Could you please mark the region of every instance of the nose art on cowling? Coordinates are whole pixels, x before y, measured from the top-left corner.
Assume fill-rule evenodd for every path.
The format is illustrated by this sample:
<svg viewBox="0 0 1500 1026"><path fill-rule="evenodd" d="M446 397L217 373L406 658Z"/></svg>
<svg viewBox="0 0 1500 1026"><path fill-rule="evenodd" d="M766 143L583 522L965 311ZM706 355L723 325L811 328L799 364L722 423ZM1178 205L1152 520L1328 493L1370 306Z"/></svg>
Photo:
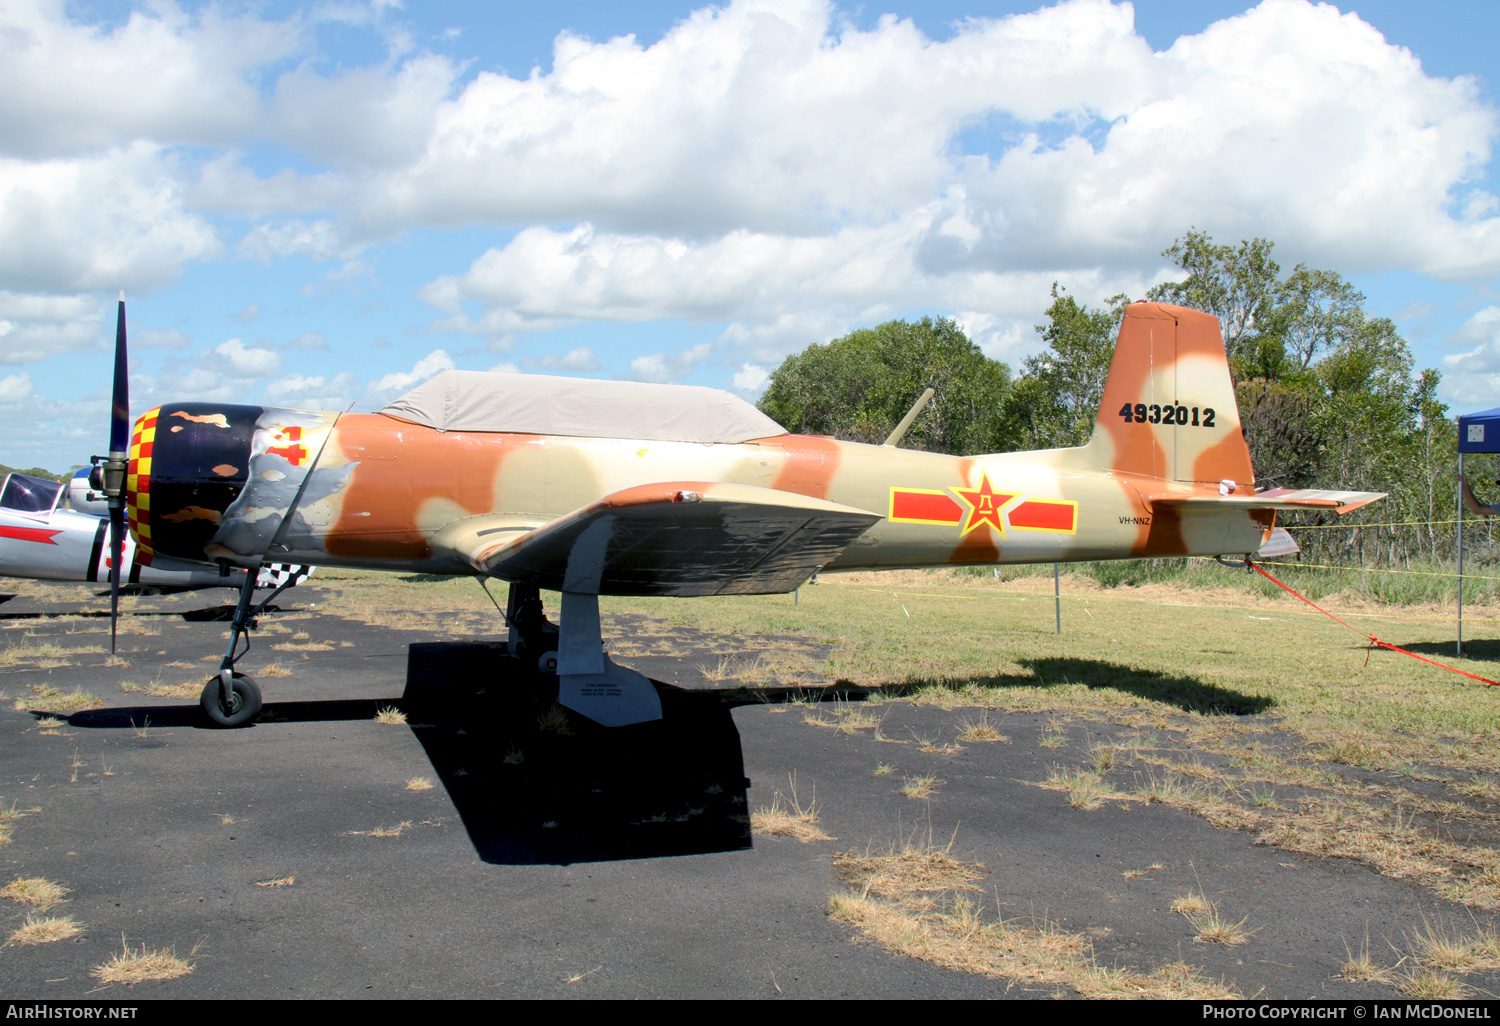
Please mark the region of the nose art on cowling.
<svg viewBox="0 0 1500 1026"><path fill-rule="evenodd" d="M212 538L224 514L246 485L254 428L263 408L207 403L168 404L146 413L136 423L127 475L128 504L131 526L145 557L157 552L192 560L205 560L204 546Z"/></svg>

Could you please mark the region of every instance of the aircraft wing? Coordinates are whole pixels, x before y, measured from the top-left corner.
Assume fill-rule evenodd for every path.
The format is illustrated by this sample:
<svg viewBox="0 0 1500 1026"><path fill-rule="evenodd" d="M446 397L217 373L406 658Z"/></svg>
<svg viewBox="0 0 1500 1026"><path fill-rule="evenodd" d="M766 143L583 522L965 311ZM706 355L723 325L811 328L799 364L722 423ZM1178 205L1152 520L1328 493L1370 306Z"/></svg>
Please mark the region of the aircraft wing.
<svg viewBox="0 0 1500 1026"><path fill-rule="evenodd" d="M434 553L484 574L551 590L591 594L689 596L784 593L794 590L882 517L875 513L802 495L762 487L710 482L667 482L624 489L532 531L512 517L482 516L459 521L433 538Z"/></svg>
<svg viewBox="0 0 1500 1026"><path fill-rule="evenodd" d="M1151 500L1153 507L1164 505L1168 506L1231 509L1315 510L1328 509L1342 515L1384 497L1389 493L1310 489L1272 489L1252 495L1162 497Z"/></svg>

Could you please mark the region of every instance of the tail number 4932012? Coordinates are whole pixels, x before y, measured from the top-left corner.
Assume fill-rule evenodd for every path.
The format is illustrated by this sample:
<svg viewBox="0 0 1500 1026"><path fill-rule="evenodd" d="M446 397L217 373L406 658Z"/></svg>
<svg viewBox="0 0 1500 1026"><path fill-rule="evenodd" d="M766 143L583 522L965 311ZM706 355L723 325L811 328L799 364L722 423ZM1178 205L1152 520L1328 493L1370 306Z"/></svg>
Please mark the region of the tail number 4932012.
<svg viewBox="0 0 1500 1026"><path fill-rule="evenodd" d="M1213 408L1202 408L1200 417L1200 408L1180 405L1135 404L1125 403L1118 413L1126 423L1147 423L1211 428L1214 427L1215 412Z"/></svg>

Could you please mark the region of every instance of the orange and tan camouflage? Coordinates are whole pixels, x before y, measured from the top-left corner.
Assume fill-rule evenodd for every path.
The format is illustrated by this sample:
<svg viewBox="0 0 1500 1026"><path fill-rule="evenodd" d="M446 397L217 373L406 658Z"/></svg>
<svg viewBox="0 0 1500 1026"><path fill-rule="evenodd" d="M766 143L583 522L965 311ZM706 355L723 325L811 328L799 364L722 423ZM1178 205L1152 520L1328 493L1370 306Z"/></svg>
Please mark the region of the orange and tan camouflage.
<svg viewBox="0 0 1500 1026"><path fill-rule="evenodd" d="M1093 435L1083 447L959 457L783 433L728 443L632 438L628 418L599 436L438 429L391 416L200 404L159 407L138 420L129 487L130 518L143 552L158 548L180 557L248 565L267 560L450 574L481 574L561 588L581 538L605 517L618 526L596 555L598 581L572 580L596 594L709 594L790 591L815 571L1251 553L1261 546L1278 508L1351 508L1380 496L1367 493L1257 493L1217 323L1210 315L1179 307L1139 302L1126 309ZM191 468L164 467L165 440L189 433L197 437ZM214 434L236 437L246 450L201 441Z"/></svg>

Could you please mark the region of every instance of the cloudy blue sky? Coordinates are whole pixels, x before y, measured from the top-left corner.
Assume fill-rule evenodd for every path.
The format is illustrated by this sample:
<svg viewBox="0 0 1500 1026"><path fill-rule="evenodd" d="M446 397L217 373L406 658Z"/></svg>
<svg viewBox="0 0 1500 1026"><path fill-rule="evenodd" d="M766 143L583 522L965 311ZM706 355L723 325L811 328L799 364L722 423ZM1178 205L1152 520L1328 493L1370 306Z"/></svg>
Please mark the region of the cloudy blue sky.
<svg viewBox="0 0 1500 1026"><path fill-rule="evenodd" d="M185 4L8 0L0 6L0 462L63 469L104 448L113 295L129 298L134 410L170 399L211 399L368 410L446 366L727 386L753 398L786 353L897 316L954 315L991 354L1014 364L1038 347L1034 330L1055 279L1091 303L1121 291L1137 296L1172 273L1158 253L1193 225L1223 241L1269 236L1281 262L1339 269L1366 291L1372 312L1397 318L1423 364L1444 370L1446 399L1461 411L1500 405L1500 209L1493 151L1500 128L1494 85L1500 6L1488 0L1331 4L1073 0L1056 5L951 0L841 6L810 0L751 0L726 4L370 2Z"/></svg>

